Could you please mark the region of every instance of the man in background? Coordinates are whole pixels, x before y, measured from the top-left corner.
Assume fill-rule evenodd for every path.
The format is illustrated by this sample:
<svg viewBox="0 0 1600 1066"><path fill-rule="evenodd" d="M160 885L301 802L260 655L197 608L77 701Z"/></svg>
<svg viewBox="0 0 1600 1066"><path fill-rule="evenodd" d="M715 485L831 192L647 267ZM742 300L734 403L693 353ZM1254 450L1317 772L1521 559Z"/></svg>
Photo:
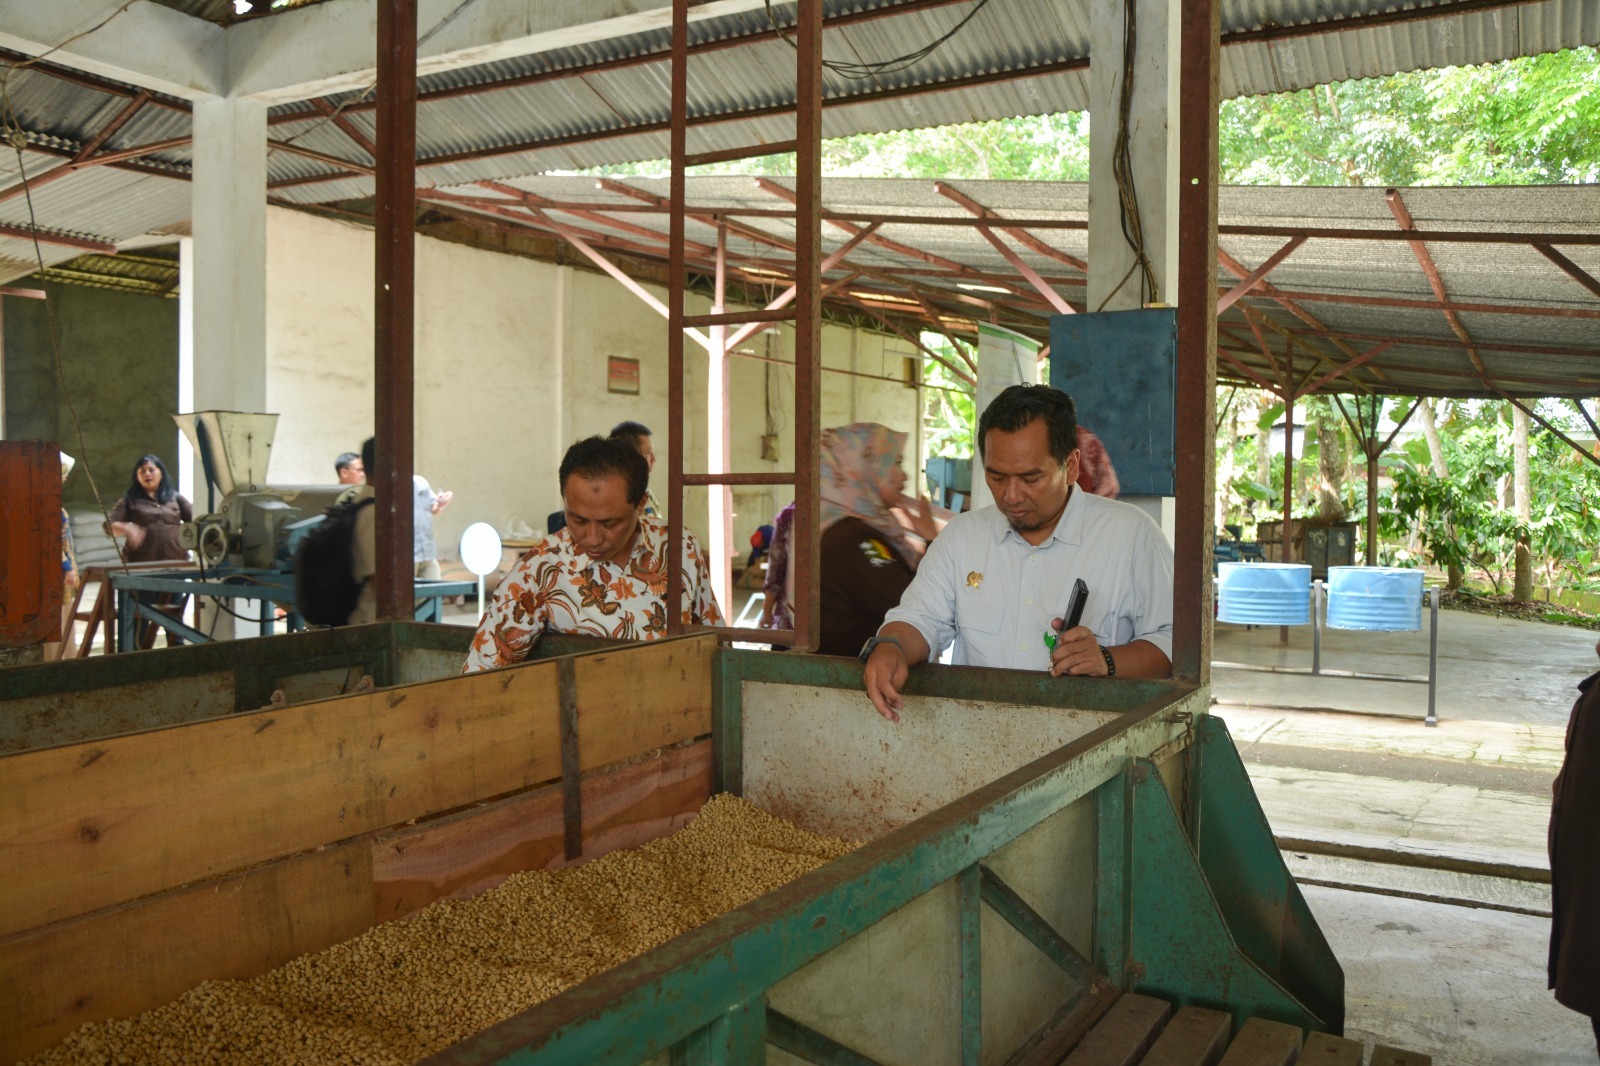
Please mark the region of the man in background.
<svg viewBox="0 0 1600 1066"><path fill-rule="evenodd" d="M366 482L366 468L361 457L356 452L347 452L341 454L335 461L335 469L338 483L344 485L360 485Z"/></svg>
<svg viewBox="0 0 1600 1066"><path fill-rule="evenodd" d="M632 640L655 640L667 635L668 540L665 522L643 514L650 467L638 450L621 439L594 436L578 442L566 451L558 473L567 526L535 543L501 582L473 640L462 672L471 672L523 662L545 631ZM720 625L723 618L711 588L705 554L692 533L684 529L682 548L683 599L676 606L683 624Z"/></svg>
<svg viewBox="0 0 1600 1066"><path fill-rule="evenodd" d="M655 464L655 454L653 448L652 432L647 426L635 421L624 421L613 427L609 435L613 438L621 440L633 447L645 458L649 471L653 472ZM665 520L665 512L651 491L646 489L644 515Z"/></svg>

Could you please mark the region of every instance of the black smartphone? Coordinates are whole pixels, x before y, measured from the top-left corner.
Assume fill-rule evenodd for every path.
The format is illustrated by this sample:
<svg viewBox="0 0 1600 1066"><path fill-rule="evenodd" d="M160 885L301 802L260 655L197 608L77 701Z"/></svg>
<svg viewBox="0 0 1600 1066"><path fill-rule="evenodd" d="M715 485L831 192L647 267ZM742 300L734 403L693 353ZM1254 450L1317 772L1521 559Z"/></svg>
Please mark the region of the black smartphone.
<svg viewBox="0 0 1600 1066"><path fill-rule="evenodd" d="M1066 612L1063 615L1063 624L1059 631L1063 634L1079 625L1084 609L1088 590L1085 582L1080 577L1075 583Z"/></svg>

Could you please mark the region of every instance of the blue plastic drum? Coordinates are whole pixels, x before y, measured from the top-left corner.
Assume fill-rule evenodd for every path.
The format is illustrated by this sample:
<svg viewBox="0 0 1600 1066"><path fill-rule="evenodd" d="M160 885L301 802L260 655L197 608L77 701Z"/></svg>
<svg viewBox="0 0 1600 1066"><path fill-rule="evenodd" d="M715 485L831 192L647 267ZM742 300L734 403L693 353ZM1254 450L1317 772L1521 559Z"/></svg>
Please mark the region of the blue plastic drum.
<svg viewBox="0 0 1600 1066"><path fill-rule="evenodd" d="M1217 585L1219 592L1218 620L1229 623L1270 626L1301 625L1310 623L1311 567L1303 564L1221 562L1218 567Z"/></svg>
<svg viewBox="0 0 1600 1066"><path fill-rule="evenodd" d="M1423 572L1417 569L1347 566L1333 566L1328 571L1327 623L1331 628L1373 631L1418 631L1422 627Z"/></svg>

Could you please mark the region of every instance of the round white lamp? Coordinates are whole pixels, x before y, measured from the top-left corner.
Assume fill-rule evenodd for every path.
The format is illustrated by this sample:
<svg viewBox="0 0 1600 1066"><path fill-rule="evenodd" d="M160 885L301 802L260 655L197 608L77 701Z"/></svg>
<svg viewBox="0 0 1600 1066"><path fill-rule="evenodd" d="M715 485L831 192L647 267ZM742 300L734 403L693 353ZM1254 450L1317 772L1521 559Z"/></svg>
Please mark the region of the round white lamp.
<svg viewBox="0 0 1600 1066"><path fill-rule="evenodd" d="M478 577L478 608L480 621L485 613L484 600L484 577L498 568L502 557L502 546L500 538L495 529L487 523L478 522L471 525L463 532L460 543L460 557L463 564Z"/></svg>

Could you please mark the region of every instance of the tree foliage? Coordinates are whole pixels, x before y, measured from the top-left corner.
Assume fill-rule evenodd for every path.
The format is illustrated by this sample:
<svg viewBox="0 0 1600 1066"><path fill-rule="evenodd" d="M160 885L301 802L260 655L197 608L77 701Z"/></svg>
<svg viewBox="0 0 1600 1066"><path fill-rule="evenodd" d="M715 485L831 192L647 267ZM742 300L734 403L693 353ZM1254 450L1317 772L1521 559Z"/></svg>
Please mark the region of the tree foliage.
<svg viewBox="0 0 1600 1066"><path fill-rule="evenodd" d="M1600 56L1594 48L1580 48L1472 67L1448 68L1331 84L1288 93L1224 101L1218 117L1223 181L1242 184L1337 185L1462 185L1600 182Z"/></svg>
<svg viewBox="0 0 1600 1066"><path fill-rule="evenodd" d="M1482 65L1419 71L1223 101L1219 115L1220 177L1224 183L1306 185L1462 185L1600 182L1600 51L1584 47ZM1088 180L1088 113L1065 113L846 137L823 142L823 172L830 175L966 179ZM702 167L697 173L793 174L794 158L790 153ZM667 164L658 160L604 168L598 172L617 174L661 173Z"/></svg>

